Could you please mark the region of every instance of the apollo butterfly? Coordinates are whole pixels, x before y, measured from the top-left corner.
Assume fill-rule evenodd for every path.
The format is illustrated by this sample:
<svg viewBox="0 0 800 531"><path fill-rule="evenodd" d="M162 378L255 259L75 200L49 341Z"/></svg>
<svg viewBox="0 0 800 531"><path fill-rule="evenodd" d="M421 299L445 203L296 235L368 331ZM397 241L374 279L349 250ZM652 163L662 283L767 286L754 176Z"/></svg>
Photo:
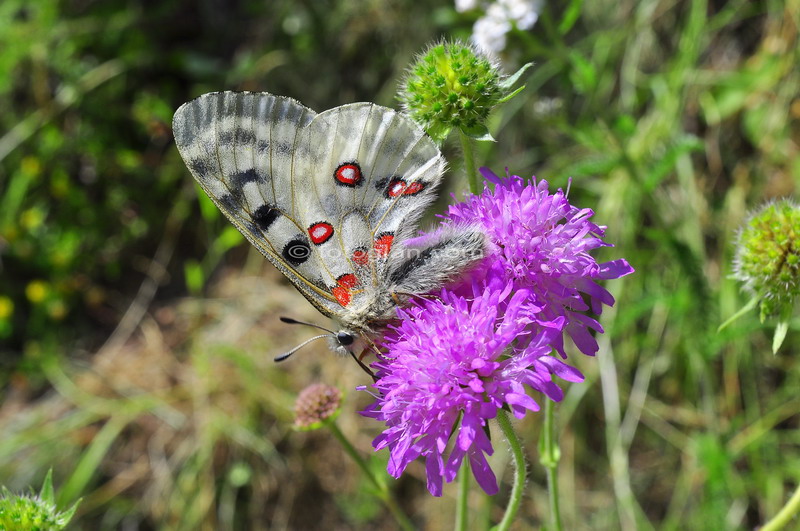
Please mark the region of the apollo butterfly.
<svg viewBox="0 0 800 531"><path fill-rule="evenodd" d="M338 321L342 329L330 335L334 350L351 353L370 346L395 315L397 306L407 303L409 298L430 292L456 277L483 255L486 237L473 227L451 227L419 242L408 239L415 234L419 217L433 200L446 164L436 144L409 118L393 110L370 103L351 103L318 114L292 99L265 93L216 92L203 95L181 106L174 116L173 129L178 150L199 185L244 236L271 261L321 313Z"/></svg>

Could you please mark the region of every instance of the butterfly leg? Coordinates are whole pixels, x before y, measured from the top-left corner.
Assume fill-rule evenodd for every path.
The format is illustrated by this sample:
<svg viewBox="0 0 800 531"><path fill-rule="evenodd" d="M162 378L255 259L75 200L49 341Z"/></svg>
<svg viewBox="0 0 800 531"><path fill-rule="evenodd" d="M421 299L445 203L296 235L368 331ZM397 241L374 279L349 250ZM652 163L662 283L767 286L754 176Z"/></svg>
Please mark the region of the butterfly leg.
<svg viewBox="0 0 800 531"><path fill-rule="evenodd" d="M365 372L372 378L374 382L378 382L378 378L362 360L364 355L368 349L365 349L360 356L356 356L353 351L348 350L351 356L361 368Z"/></svg>

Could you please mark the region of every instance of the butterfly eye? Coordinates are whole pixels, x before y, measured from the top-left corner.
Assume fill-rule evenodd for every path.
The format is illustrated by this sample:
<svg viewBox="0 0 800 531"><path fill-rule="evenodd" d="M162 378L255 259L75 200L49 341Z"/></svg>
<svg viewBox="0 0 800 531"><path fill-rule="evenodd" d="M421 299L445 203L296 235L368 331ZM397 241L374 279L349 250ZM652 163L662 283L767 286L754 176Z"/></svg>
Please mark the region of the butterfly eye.
<svg viewBox="0 0 800 531"><path fill-rule="evenodd" d="M347 346L351 345L355 341L355 337L350 332L339 331L336 336L338 343L343 346Z"/></svg>

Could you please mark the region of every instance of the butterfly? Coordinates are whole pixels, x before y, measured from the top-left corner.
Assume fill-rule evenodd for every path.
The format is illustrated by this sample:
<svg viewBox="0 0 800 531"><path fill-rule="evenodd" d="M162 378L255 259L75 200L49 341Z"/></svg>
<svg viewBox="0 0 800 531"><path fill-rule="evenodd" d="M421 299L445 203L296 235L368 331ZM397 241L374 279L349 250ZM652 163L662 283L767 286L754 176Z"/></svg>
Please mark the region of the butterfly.
<svg viewBox="0 0 800 531"><path fill-rule="evenodd" d="M372 103L351 103L318 114L291 98L264 93L242 92L215 92L201 96L181 106L174 115L173 129L178 151L201 188L233 224L322 314L339 322L340 330L308 340L330 336L333 350L350 354L373 346L398 309L413 297L427 294L460 275L484 255L485 235L475 227L448 227L423 238L415 238L419 218L435 198L446 164L436 144L408 116Z"/></svg>

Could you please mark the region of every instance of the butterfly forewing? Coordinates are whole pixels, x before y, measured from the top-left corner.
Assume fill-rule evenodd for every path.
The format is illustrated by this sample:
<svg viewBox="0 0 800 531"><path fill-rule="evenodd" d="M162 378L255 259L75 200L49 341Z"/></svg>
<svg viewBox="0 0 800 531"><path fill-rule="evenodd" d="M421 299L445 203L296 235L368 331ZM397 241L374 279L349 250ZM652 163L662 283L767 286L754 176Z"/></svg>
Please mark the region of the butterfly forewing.
<svg viewBox="0 0 800 531"><path fill-rule="evenodd" d="M300 209L294 205L292 165L299 133L313 118L315 113L291 99L267 94L222 92L207 94L185 104L176 112L173 124L177 146L188 167L202 188L248 240L257 248L325 315L332 316L339 306L320 276L309 273L303 275L299 268L313 273L320 269L319 258L311 252L301 224L293 216Z"/></svg>

